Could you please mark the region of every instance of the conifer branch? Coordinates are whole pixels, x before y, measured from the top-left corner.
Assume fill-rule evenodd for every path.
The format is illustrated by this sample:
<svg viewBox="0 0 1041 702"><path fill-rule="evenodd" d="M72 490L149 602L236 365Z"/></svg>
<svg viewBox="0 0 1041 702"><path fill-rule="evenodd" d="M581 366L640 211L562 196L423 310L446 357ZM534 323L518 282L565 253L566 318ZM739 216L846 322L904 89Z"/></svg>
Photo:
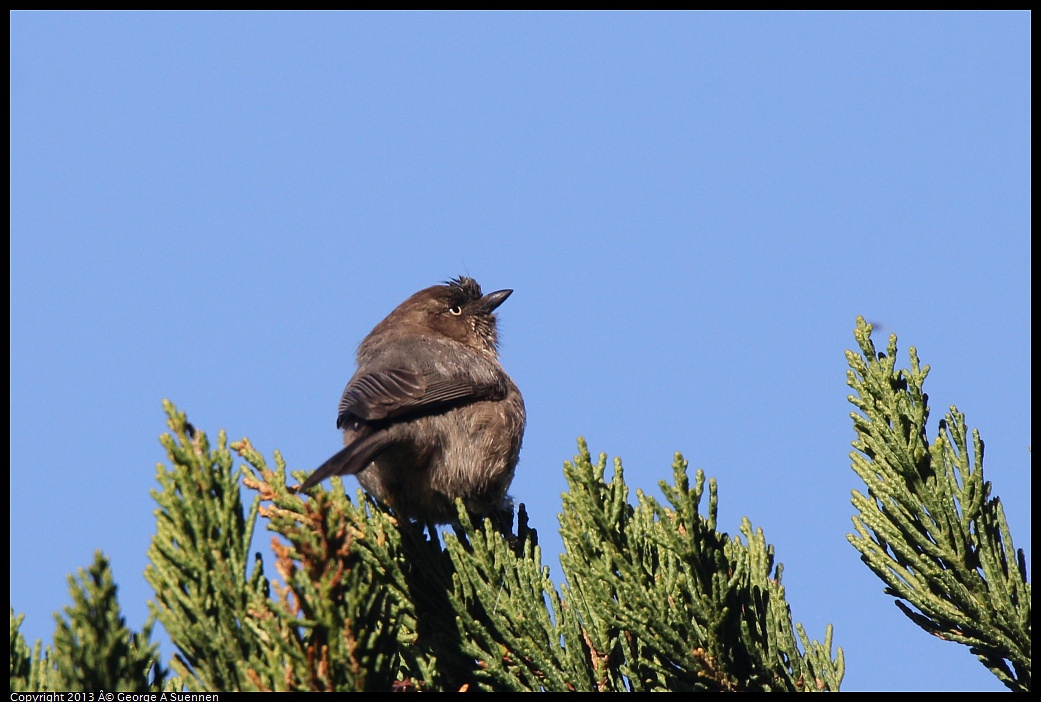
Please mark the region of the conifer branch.
<svg viewBox="0 0 1041 702"><path fill-rule="evenodd" d="M91 567L78 570L77 577L69 576L69 589L74 603L55 616L57 625L53 645L41 654L40 642L30 651L19 630L23 617L11 613L11 690L37 692L61 691L98 692L153 692L165 689L166 672L160 664L157 644L151 642L152 622L147 623L141 633L133 632L127 627L116 597L117 591L107 559L99 550Z"/></svg>
<svg viewBox="0 0 1041 702"><path fill-rule="evenodd" d="M639 491L636 506L629 506L620 461L616 461L611 483L605 482L606 455L594 464L583 442L579 454L565 469L571 489L565 498L561 521L566 553L561 557L569 587L565 591L565 605L575 607L586 626L597 689L662 690L837 690L844 668L841 649L833 660L830 655L830 630L823 645L796 636L780 582L781 568L773 563L773 550L745 519L742 526L745 542L716 531L717 486L709 480L707 516L698 512L705 493L705 473L697 471L692 489L687 478L687 464L678 453L674 465L674 485L660 484L668 506Z"/></svg>
<svg viewBox="0 0 1041 702"><path fill-rule="evenodd" d="M848 398L858 411L851 414L858 437L853 443L852 467L867 485L868 496L854 490L853 503L859 513L853 520L857 533L848 537L867 565L882 579L901 611L932 635L964 644L1011 690L1030 690L1031 624L1030 590L1023 551L1015 551L999 498L990 498L991 484L983 479L984 445L977 431L971 432L971 447L964 416L953 405L940 423L937 438L931 444L927 438L928 398L922 388L930 367L921 366L915 349L909 348L911 368L896 370L896 335L890 335L886 352L878 353L871 339L872 327L858 316L855 334L861 353L847 352L849 385L857 393Z"/></svg>
<svg viewBox="0 0 1041 702"><path fill-rule="evenodd" d="M155 591L156 600L149 605L179 650L171 664L190 690L240 690L257 688L246 667L259 648L256 613L266 611L267 584L258 555L252 575L248 574L249 548L260 502L256 498L247 514L243 509L238 478L232 470L233 459L223 430L219 435L217 449L212 448L205 433L194 429L170 402L163 401L171 433L160 437L172 466L157 465L157 480L162 488L151 492L159 507L156 511L157 529L148 551L150 562L144 575Z"/></svg>

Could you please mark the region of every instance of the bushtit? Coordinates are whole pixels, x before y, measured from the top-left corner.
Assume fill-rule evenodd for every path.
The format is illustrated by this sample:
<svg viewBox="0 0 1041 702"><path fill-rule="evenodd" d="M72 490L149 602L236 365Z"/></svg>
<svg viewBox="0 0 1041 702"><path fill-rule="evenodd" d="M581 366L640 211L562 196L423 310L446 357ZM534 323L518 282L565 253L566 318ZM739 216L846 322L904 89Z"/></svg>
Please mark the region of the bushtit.
<svg viewBox="0 0 1041 702"><path fill-rule="evenodd" d="M343 430L344 448L315 470L300 487L301 492L332 476L356 474L365 491L403 516L434 523L448 523L458 519L454 499L461 498L473 517L492 516L498 525L507 516L512 521L512 505L506 496L518 459L525 422L525 410L521 394L498 360L495 310L513 293L506 289L484 295L475 279L463 277L419 291L393 310L362 342L357 351L357 371L346 386L339 404L337 427Z"/></svg>

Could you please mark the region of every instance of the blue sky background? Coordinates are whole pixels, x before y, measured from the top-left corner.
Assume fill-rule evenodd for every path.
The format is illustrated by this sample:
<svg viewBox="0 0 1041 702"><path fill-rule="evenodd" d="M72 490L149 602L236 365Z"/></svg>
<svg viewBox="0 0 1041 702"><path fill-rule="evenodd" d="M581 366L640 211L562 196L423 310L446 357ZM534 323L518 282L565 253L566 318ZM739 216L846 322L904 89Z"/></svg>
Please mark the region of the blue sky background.
<svg viewBox="0 0 1041 702"><path fill-rule="evenodd" d="M70 603L65 577L102 549L111 559L128 623L138 629L147 617L146 551L154 528L155 463L163 461L161 399L171 398L199 429L250 438L267 457L280 448L293 469L312 469L340 446L335 410L359 340L411 292L461 274L515 293L500 310L503 363L525 394L529 420L513 495L527 505L559 583L557 522L565 461L584 435L593 451L622 457L631 489L657 490L677 450L719 482L721 527L733 534L746 515L777 548L794 617L817 639L830 621L847 656L845 690L1003 690L966 649L927 636L900 613L850 545L850 491L862 487L849 466L851 427L844 357L858 313L899 335L903 365L910 344L931 364L932 425L954 403L987 441L986 476L1002 499L1018 546L1030 550L1030 16L1024 13L894 14L201 14L13 13L11 18L11 602L29 639L53 637L53 612ZM269 548L270 535L259 531L253 550Z"/></svg>

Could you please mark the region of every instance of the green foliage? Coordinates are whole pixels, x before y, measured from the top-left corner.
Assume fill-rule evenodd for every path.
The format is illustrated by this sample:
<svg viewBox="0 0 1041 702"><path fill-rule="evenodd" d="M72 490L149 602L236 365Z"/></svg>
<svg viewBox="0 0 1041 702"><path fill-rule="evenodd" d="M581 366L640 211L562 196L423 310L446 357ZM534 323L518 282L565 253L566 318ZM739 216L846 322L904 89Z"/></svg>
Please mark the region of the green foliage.
<svg viewBox="0 0 1041 702"><path fill-rule="evenodd" d="M400 520L359 493L351 500L334 478L333 489L303 498L287 485L285 463L276 451L274 471L246 440L230 445L222 431L215 448L168 402L170 433L162 437L170 465L157 467L156 524L146 576L156 592L151 608L177 648L170 665L179 676L168 679L150 642L151 622L142 633L130 632L121 616L107 561L99 553L93 566L69 581L73 602L58 619L53 647L29 649L20 631L22 619L10 610L10 669L11 691L384 691L388 690L587 691L837 691L844 667L841 648L833 655L831 626L820 645L791 619L773 550L746 519L735 537L716 530L717 485L698 470L689 481L686 461L677 454L672 483L661 482L664 504L638 491L632 505L619 460L608 480L606 455L594 462L584 444L564 469L568 485L560 517L565 585L554 586L522 504L515 533L505 535L488 523L473 525L460 505L459 524L448 531ZM859 319L856 334L862 354L847 353L857 438L852 465L867 484L867 496L854 492L856 534L848 537L908 617L932 634L964 644L1013 690L1031 690L1031 596L1023 552L1015 550L1001 506L983 477L983 442L952 406L934 443L925 438L930 406L921 386L927 373L911 348L911 370L895 370L896 339L880 354L870 342L871 327ZM260 555L249 556L258 517L271 530L276 579L268 579ZM236 472L234 451L247 462Z"/></svg>
<svg viewBox="0 0 1041 702"><path fill-rule="evenodd" d="M930 408L922 386L930 368L921 366L914 347L908 349L912 368L896 370L896 336L891 334L886 352L878 354L870 337L873 328L858 317L855 333L862 354L847 352L849 384L857 394L849 398L859 411L851 413L858 438L854 441L853 468L866 483L869 495L853 492L853 503L860 515L853 518L857 533L848 537L866 563L887 585L886 590L905 614L933 636L965 644L1010 690L1030 690L1031 672L1031 598L1023 551L1015 551L1000 501L991 497L991 484L983 479L983 442L973 429L970 449L964 415L952 406L941 422L937 438L930 444L925 430Z"/></svg>
<svg viewBox="0 0 1041 702"><path fill-rule="evenodd" d="M219 434L217 450L212 449L204 432L196 432L170 403L164 403L172 433L160 437L172 466L157 466L157 480L162 488L151 492L157 503L157 529L148 552L151 563L144 575L155 591L157 600L149 605L179 650L170 663L190 690L229 690L252 689L247 664L259 651L256 612L266 609L267 590L259 555L252 576L247 572L250 544L260 502L255 497L247 513L244 509L239 484L223 431Z"/></svg>
<svg viewBox="0 0 1041 702"><path fill-rule="evenodd" d="M190 689L339 690L433 689L458 690L838 689L843 660L830 658L830 629L824 645L811 642L791 621L771 549L746 521L743 542L715 532L715 487L710 488L710 519L698 515L705 477L699 471L694 491L687 485L685 461L677 457L674 486L662 485L671 504L666 507L641 494L636 508L629 505L620 465L609 485L604 480L604 459L594 466L585 447L565 471L570 485L560 523L568 550L562 561L571 587L556 590L522 507L516 536L503 537L490 523L474 526L462 510L458 528L439 537L434 529L399 521L360 495L353 503L338 485L304 499L287 486L285 464L277 453L274 472L246 440L232 446L251 468L243 483L258 495L248 516L242 516L225 437L211 450L203 434L188 432L184 417L168 406L175 437L164 438L174 469L160 468L159 525L148 576L160 599L157 613L180 652L172 663ZM272 545L281 582L268 584L258 560L251 576L245 572L246 552L257 511L276 535Z"/></svg>
<svg viewBox="0 0 1041 702"><path fill-rule="evenodd" d="M41 657L40 642L30 651L19 630L23 617L11 613L11 690L31 691L134 692L157 691L163 689L165 672L159 662L157 644L150 643L151 624L140 634L129 631L121 614L107 559L99 551L88 570L79 569L79 580L69 577L73 606L64 608L64 617L56 615L57 625L53 649L48 648Z"/></svg>
<svg viewBox="0 0 1041 702"><path fill-rule="evenodd" d="M332 491L298 495L277 451L272 469L246 439L230 445L222 432L214 446L167 402L169 433L161 438L170 464L157 467L156 520L146 576L157 596L150 606L177 650L169 664L179 677L168 678L150 641L151 623L140 634L129 631L119 611L108 563L102 556L70 582L73 604L59 617L53 647L30 649L20 633L22 619L11 609L11 690L287 690L525 690L570 691L728 690L837 691L843 674L842 650L833 653L830 626L819 644L791 619L773 549L746 518L734 538L717 530L717 485L698 470L690 481L686 462L677 454L671 483L661 482L663 503L637 490L633 505L618 460L608 479L606 456L594 462L584 442L565 470L568 486L560 516L565 584L555 587L522 505L514 535L491 523L473 524L460 503L459 525L447 530L400 520L359 493L352 501L335 478ZM1011 689L1030 689L1030 593L1023 554L1014 549L1001 507L982 475L983 444L952 406L932 444L925 438L929 404L921 386L927 373L911 348L911 369L895 370L896 339L879 355L870 340L871 327L859 319L856 336L863 354L848 353L855 429L853 467L867 484L867 496L854 492L856 534L849 538L910 618L934 635L964 643ZM249 557L256 524L261 517L271 533L275 577L269 579L259 554ZM234 469L236 452L246 465Z"/></svg>
<svg viewBox="0 0 1041 702"><path fill-rule="evenodd" d="M708 483L708 515L698 513L705 489L705 474L697 470L693 489L688 482L686 461L677 453L673 466L674 484L660 483L667 506L638 491L636 506L630 506L620 461L616 460L612 481L605 482L606 455L594 465L583 443L580 455L564 469L570 486L561 520L565 549L562 560L568 585L564 590L565 605L576 613L592 664L584 673L595 690L755 690L762 691L837 690L843 673L842 652L832 661L830 625L823 644L809 641L800 625L794 627L780 582L782 569L759 529L754 531L746 518L741 525L742 540L716 531L717 492L714 479Z"/></svg>
<svg viewBox="0 0 1041 702"><path fill-rule="evenodd" d="M37 641L34 650L30 650L20 631L21 624L24 619L24 615L15 615L12 606L10 621L10 682L12 691L45 691L46 687L44 667L40 652L41 643Z"/></svg>
<svg viewBox="0 0 1041 702"><path fill-rule="evenodd" d="M609 484L604 478L606 458L594 464L585 445L565 470L569 484L560 521L567 551L562 560L569 587L555 588L522 505L515 534L502 534L490 521L474 526L460 503L459 525L440 534L435 528L399 520L360 494L351 501L336 478L331 491L316 490L306 499L287 486L285 462L276 452L274 471L247 440L230 445L222 432L215 447L168 403L170 433L162 438L171 465L158 467L157 524L146 575L157 595L152 607L177 650L170 665L181 677L165 682L159 674L151 686L197 690L837 690L842 674L841 649L832 661L830 627L822 646L792 624L771 547L745 521L742 540L715 531L715 484L709 484L709 517L698 512L706 481L700 470L691 489L682 457L674 465L675 485L662 484L668 505L639 493L637 506L630 506L619 463ZM34 658L22 640L12 611L12 687L32 689ZM249 563L249 549L258 516L271 532L277 579L269 580L259 556ZM65 653L59 671L104 667ZM240 484L254 493L248 507L242 499ZM117 638L136 640L123 628L112 628ZM235 471L233 450L247 465ZM110 580L97 576L102 592Z"/></svg>

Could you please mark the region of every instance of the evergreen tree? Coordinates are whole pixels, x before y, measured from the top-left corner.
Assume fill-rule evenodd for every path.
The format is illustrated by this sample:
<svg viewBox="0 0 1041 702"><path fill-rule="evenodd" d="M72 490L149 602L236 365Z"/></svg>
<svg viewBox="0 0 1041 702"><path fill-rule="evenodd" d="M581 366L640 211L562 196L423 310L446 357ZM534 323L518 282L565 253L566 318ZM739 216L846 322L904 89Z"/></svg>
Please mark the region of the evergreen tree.
<svg viewBox="0 0 1041 702"><path fill-rule="evenodd" d="M359 494L350 500L337 477L331 490L303 498L287 486L285 463L276 451L272 468L247 440L230 444L222 431L214 445L169 403L164 403L171 433L161 437L170 462L157 468L157 524L145 576L156 591L152 609L177 649L166 671L160 664L149 626L138 635L125 628L104 556L71 584L74 604L60 618L53 648L30 650L19 631L20 620L11 609L11 690L589 690L837 690L843 674L842 650L832 653L831 626L820 644L792 621L773 548L746 518L737 537L716 530L717 485L698 470L691 481L683 457L675 456L672 484L661 482L664 504L638 490L633 502L617 459L609 478L605 455L594 461L584 442L564 470L568 485L560 515L565 585L555 587L521 505L514 533L504 536L489 523L472 525L461 507L457 527L445 529L403 521ZM868 484L868 495L854 494L856 534L849 538L911 618L932 634L964 643L1011 689L1030 688L1030 594L1022 551L1016 554L998 501L982 478L982 443L974 432L971 461L963 417L952 407L933 445L925 440L926 397L920 389L926 373L911 349L911 370L894 370L895 336L884 354L875 354L868 325L859 319L856 334L863 354L849 353L855 412L854 468ZM274 576L248 551L260 518L273 533ZM235 470L235 453L246 463Z"/></svg>

